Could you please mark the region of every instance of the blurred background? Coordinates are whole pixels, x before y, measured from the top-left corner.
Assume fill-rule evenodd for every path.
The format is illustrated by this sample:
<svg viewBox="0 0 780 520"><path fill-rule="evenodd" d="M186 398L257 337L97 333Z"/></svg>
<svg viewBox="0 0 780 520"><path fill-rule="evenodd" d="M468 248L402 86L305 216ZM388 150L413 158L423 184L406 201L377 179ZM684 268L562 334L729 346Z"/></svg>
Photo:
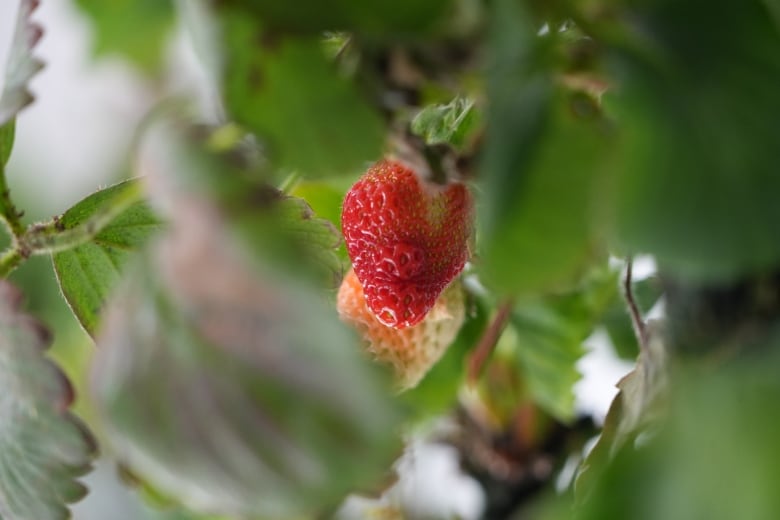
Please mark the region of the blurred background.
<svg viewBox="0 0 780 520"><path fill-rule="evenodd" d="M8 180L18 205L25 210L26 223L56 215L100 187L133 174L129 152L137 125L161 95L180 94L196 98L206 118L217 112L211 84L183 28L177 27L168 43L167 73L160 83L152 83L120 57L103 54L95 58L95 34L89 22L71 0L43 1L33 18L45 31L35 53L45 64L45 69L31 82L36 101L22 112L17 122L16 144L8 168ZM395 500L424 504L429 513L448 511L466 519L478 517L485 497L474 480L460 472L454 448L415 440L400 466L403 478L390 495ZM26 290L29 308L55 332L55 342L51 355L59 361L78 390L75 412L94 425L87 387L89 365L94 345L67 309L47 257L36 257L14 273L13 279ZM147 507L137 494L121 483L115 463L104 449L95 471L84 479L91 493L73 508L74 520L128 520L190 518L183 513ZM586 342L590 352L579 363L584 378L576 386L578 412L593 416L597 423L602 420L616 391L614 384L634 366L616 356L604 331L598 331ZM16 0L0 0L0 63L5 63L17 6ZM655 269L651 260L642 258L635 267L637 280L651 275ZM345 505L345 515L360 518L361 502L356 497ZM663 312L659 306L652 313Z"/></svg>

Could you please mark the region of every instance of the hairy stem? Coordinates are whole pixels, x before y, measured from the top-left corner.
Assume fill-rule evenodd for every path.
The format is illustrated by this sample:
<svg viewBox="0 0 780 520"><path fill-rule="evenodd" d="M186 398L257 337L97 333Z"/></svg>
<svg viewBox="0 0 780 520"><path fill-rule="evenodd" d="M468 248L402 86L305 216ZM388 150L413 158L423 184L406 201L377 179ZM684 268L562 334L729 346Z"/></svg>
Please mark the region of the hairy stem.
<svg viewBox="0 0 780 520"><path fill-rule="evenodd" d="M32 225L26 228L22 228L22 232L14 238L13 245L0 256L0 278L5 278L28 257L34 255L51 254L73 248L90 241L118 216L135 203L143 199L143 192L140 183L130 183L120 196L114 198L111 205L104 206L86 219L71 227L65 227L59 217L55 217L49 221Z"/></svg>
<svg viewBox="0 0 780 520"><path fill-rule="evenodd" d="M14 140L15 126L13 121L12 121L0 127L0 219L3 223L14 241L25 232L25 228L20 219L23 213L17 210L10 197L10 191L7 184L5 169L5 164L10 154Z"/></svg>
<svg viewBox="0 0 780 520"><path fill-rule="evenodd" d="M16 247L12 247L4 251L0 256L0 279L6 278L14 269L20 265L24 258L20 251Z"/></svg>

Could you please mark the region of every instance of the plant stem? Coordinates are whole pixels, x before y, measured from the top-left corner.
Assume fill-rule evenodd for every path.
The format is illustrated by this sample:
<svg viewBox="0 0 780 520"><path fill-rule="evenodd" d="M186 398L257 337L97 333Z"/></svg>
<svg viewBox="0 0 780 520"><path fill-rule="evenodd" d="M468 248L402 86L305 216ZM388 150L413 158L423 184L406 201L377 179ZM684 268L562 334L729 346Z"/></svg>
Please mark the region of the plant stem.
<svg viewBox="0 0 780 520"><path fill-rule="evenodd" d="M20 219L22 213L17 210L10 197L10 191L7 185L5 173L5 165L0 162L0 219L6 227L10 235L15 239L24 234L25 228Z"/></svg>
<svg viewBox="0 0 780 520"><path fill-rule="evenodd" d="M469 357L467 363L467 380L470 384L474 384L478 379L488 359L494 350L500 336L508 322L511 315L511 311L514 303L512 299L506 299L499 307L495 316L483 335L478 344Z"/></svg>
<svg viewBox="0 0 780 520"><path fill-rule="evenodd" d="M3 252L0 256L0 279L5 279L14 269L20 265L24 258L19 249L15 247L12 247Z"/></svg>
<svg viewBox="0 0 780 520"><path fill-rule="evenodd" d="M623 280L624 297L627 303L630 317L635 334L641 350L646 351L649 340L647 329L638 305L634 297L632 285L632 271L633 261L630 255L626 260L626 269L625 276Z"/></svg>
<svg viewBox="0 0 780 520"><path fill-rule="evenodd" d="M112 204L104 206L84 220L70 227L65 227L58 216L46 222L31 225L26 228L22 227L20 233L13 236L13 245L0 256L0 278L5 278L29 256L55 253L76 247L91 240L118 216L135 203L143 199L143 191L139 182L129 183L121 195L112 199Z"/></svg>
<svg viewBox="0 0 780 520"><path fill-rule="evenodd" d="M143 198L143 192L140 183L135 182L127 185L121 196L113 199L111 205L106 205L83 221L72 227L65 228L58 217L46 222L30 226L25 233L19 240L22 251L31 255L36 254L48 254L70 249L89 241L129 207Z"/></svg>

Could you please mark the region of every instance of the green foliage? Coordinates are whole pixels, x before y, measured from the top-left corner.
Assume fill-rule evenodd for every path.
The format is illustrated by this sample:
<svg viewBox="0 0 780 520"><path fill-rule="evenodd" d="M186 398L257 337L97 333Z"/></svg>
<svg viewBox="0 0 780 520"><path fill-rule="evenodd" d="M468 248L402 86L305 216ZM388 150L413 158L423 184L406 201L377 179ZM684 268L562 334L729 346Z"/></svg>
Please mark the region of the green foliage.
<svg viewBox="0 0 780 520"><path fill-rule="evenodd" d="M120 213L88 242L53 254L52 261L62 292L76 317L87 332L94 336L100 322L101 311L120 278L124 266L133 253L144 245L152 233L160 228L160 222L145 202L136 202ZM131 191L140 189L137 180L124 182L92 194L69 209L59 218L59 225L62 230L77 228L100 212L117 204Z"/></svg>
<svg viewBox="0 0 780 520"><path fill-rule="evenodd" d="M33 101L33 97L28 88L29 81L43 66L42 62L33 56L33 50L42 34L41 28L31 22L30 18L38 3L33 0L21 0L5 70L2 76L0 96L0 126L4 126L23 108Z"/></svg>
<svg viewBox="0 0 780 520"><path fill-rule="evenodd" d="M173 27L175 19L174 0L114 0L107 2L100 0L77 0L77 4L92 20L94 32L94 51L97 55L122 54L145 72L152 73L159 71L165 60L165 45Z"/></svg>
<svg viewBox="0 0 780 520"><path fill-rule="evenodd" d="M542 409L563 422L571 421L574 416L574 397L573 386L581 377L576 365L584 353L583 342L591 333L608 304L616 298L616 281L614 273L605 270L594 274L580 287L567 293L550 296L539 300L517 304L512 313L511 322L518 369L522 374L533 399Z"/></svg>
<svg viewBox="0 0 780 520"><path fill-rule="evenodd" d="M775 440L780 432L780 421L775 404L780 395L777 380L777 336L763 344L766 354L751 359L733 360L718 371L704 370L691 366L675 367L669 425L645 440L638 448L628 447L619 452L576 517L584 519L619 518L666 519L710 518L720 520L738 517L751 518L774 518L780 506L773 484L780 477L775 461L779 454Z"/></svg>
<svg viewBox="0 0 780 520"><path fill-rule="evenodd" d="M445 143L450 144L458 148L463 148L474 133L480 122L480 116L475 107L473 101L459 96L446 105L431 105L426 107L417 114L410 124L412 132L424 138L426 144L433 145Z"/></svg>
<svg viewBox="0 0 780 520"><path fill-rule="evenodd" d="M616 223L622 245L633 251L652 251L664 268L681 276L702 280L733 280L741 274L760 272L777 265L780 258L780 207L775 199L780 190L780 178L777 174L777 122L780 117L780 99L776 87L780 82L780 33L759 1L742 2L739 9L703 2L667 2L644 4L632 11L632 19L644 28L615 45L613 65L621 82L619 90L607 99L621 127L621 160ZM695 28L682 21L696 17Z"/></svg>
<svg viewBox="0 0 780 520"><path fill-rule="evenodd" d="M28 84L42 65L32 54L42 31L30 20L37 1L21 0L0 95L0 216L9 234L0 257L0 278L34 255L50 254L63 295L80 323L100 343L91 380L107 443L151 495L174 503L169 518L196 518L200 511L235 518L297 518L329 515L348 492L380 488L412 424L455 411L473 423L459 443L465 463L486 485L488 499L507 495L527 502L540 489L551 489L556 473L537 461L564 460L560 450L573 450L574 391L585 339L602 326L621 356L639 363L621 382L598 442L579 469L576 490L543 513L584 518L775 518L780 506L772 487L777 480L777 342L780 251L777 158L780 112L780 4L775 0L752 0L732 5L693 0L542 2L523 0L237 1L77 0L94 25L96 53L120 53L146 73L162 77L166 40L180 12L203 18L191 26L201 55L218 58L206 68L226 109L215 129L166 102L140 128L138 161L150 182L127 181L90 195L57 218L27 226L12 200L5 176L20 110L33 100ZM446 354L415 389L393 396L382 371L361 356L359 340L338 318L332 291L349 264L338 231L343 194L358 174L384 155L468 179L478 199L478 228L464 286L468 288L466 322ZM0 282L0 519L65 519L66 505L86 492L74 479L86 471L94 450L91 438L69 412L71 390L59 370L42 356L49 339L39 324L19 311L19 294ZM648 339L636 338L609 255L653 254L661 273L631 285L641 314L648 311L666 289L668 319L648 324ZM464 389L464 365L495 334L498 350L472 389ZM160 82L153 95L169 96Z"/></svg>
<svg viewBox="0 0 780 520"><path fill-rule="evenodd" d="M26 520L32 518L43 520L67 519L69 515L65 504L79 500L86 494L86 488L74 479L86 473L95 454L94 441L82 424L68 410L73 398L70 384L58 367L44 356L52 336L38 321L20 310L22 294L5 280L0 285L0 405L0 518L7 520Z"/></svg>
<svg viewBox="0 0 780 520"><path fill-rule="evenodd" d="M274 0L254 0L250 3L239 0L219 0L218 6L238 6L250 12L275 32L300 32L319 33L323 31L346 30L356 31L371 37L379 35L395 37L411 35L428 28L447 11L452 0L430 0L423 2L412 0L376 0L368 3L358 0L338 0L325 3L315 0L306 0L295 2L278 2Z"/></svg>
<svg viewBox="0 0 780 520"><path fill-rule="evenodd" d="M348 490L379 480L398 450L397 426L400 415L379 374L360 357L356 338L341 325L332 307L323 305L316 292L274 269L257 270L235 249L218 221L196 220L181 207L168 233L138 269L145 275L124 286L103 330L95 374L97 398L111 432L111 443L136 472L193 508L243 517L293 518L335 505Z"/></svg>
<svg viewBox="0 0 780 520"><path fill-rule="evenodd" d="M227 105L233 116L267 142L269 154L280 166L297 170L306 176L349 175L359 171L365 163L373 160L380 154L382 127L378 114L371 110L353 84L341 77L333 64L328 61L321 41L316 38L297 39L278 37L265 33L261 25L241 12L229 11L223 13L223 30L226 34L224 91Z"/></svg>
<svg viewBox="0 0 780 520"><path fill-rule="evenodd" d="M161 120L148 131L149 158L165 178L166 187L157 194L163 204L175 204L182 194L208 198L229 226L228 232L238 238L243 247L265 262L272 262L282 269L332 288L340 280L343 270L342 260L335 251L341 242L341 235L332 223L315 215L305 200L284 194L267 183L269 176L266 171L241 154L241 149L215 152L209 137L189 128L181 121Z"/></svg>
<svg viewBox="0 0 780 520"><path fill-rule="evenodd" d="M582 272L597 246L598 233L596 223L602 173L609 150L608 128L593 100L583 93L565 90L554 85L552 76L558 42L555 35L537 37L528 13L516 12L518 5L499 1L494 21L496 62L489 77L488 90L491 99L483 164L484 190L480 217L483 223L484 278L494 289L511 294L533 293L554 287L566 287ZM517 28L510 31L507 24Z"/></svg>

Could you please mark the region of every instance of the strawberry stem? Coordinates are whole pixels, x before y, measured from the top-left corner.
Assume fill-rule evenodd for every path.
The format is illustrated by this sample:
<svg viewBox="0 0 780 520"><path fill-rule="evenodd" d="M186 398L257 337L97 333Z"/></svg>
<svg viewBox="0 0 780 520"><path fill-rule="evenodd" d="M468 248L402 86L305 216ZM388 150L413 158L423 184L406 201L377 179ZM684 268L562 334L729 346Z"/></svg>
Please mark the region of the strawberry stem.
<svg viewBox="0 0 780 520"><path fill-rule="evenodd" d="M485 331L479 342L468 358L467 363L467 382L471 385L475 384L479 378L500 337L510 318L514 300L510 298L505 300L500 304L497 312L492 321Z"/></svg>
<svg viewBox="0 0 780 520"><path fill-rule="evenodd" d="M625 275L623 281L623 285L624 297L626 301L633 328L639 345L642 351L646 351L649 340L646 324L642 316L642 313L634 297L632 283L632 274L633 260L630 255L626 260L626 266Z"/></svg>

